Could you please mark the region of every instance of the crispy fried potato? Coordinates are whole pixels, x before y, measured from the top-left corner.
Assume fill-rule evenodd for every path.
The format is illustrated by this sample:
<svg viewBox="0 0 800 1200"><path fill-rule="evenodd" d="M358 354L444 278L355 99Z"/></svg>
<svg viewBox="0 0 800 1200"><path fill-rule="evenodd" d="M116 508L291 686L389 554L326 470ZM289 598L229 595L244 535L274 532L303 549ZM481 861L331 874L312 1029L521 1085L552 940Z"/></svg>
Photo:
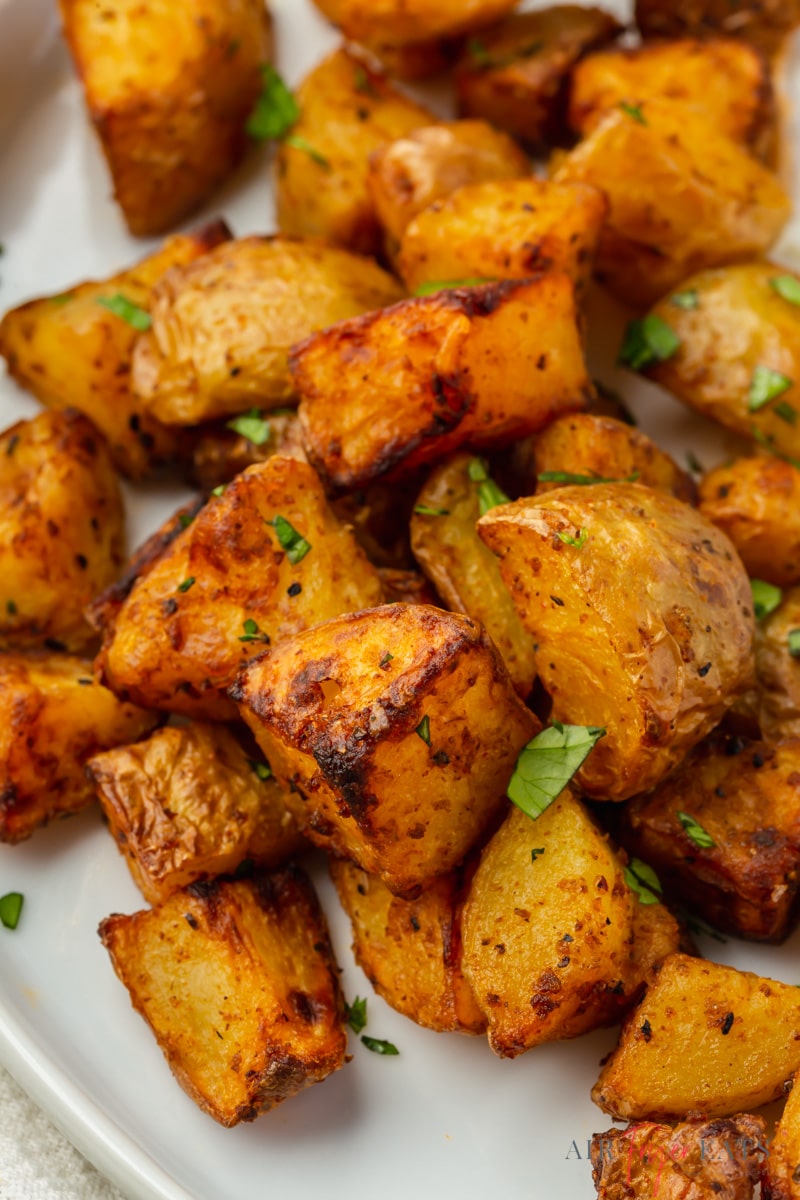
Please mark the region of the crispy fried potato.
<svg viewBox="0 0 800 1200"><path fill-rule="evenodd" d="M106 307L104 303L121 296L142 313L136 325L147 324L152 288L170 267L194 261L230 236L225 224L219 221L195 233L168 238L163 247L136 265L104 281L81 283L65 294L33 300L8 311L0 322L0 353L6 360L10 375L46 406L59 410L73 406L88 415L107 439L116 468L135 480L146 476L155 469L180 458L183 450L174 434L148 415L132 392L130 380L131 358L141 330Z"/></svg>
<svg viewBox="0 0 800 1200"><path fill-rule="evenodd" d="M277 647L269 657L245 667L231 692L278 778L299 795L305 832L311 841L379 876L395 894L412 896L428 881L458 864L502 808L503 794L520 751L540 726L516 695L500 656L483 630L467 618L423 605L389 605L326 622Z"/></svg>
<svg viewBox="0 0 800 1200"><path fill-rule="evenodd" d="M560 412L583 408L592 389L584 362L573 283L564 273L545 272L523 281L509 281L445 291L342 323L295 346L290 358L295 385L302 399L299 412L308 456L331 489L341 491L356 488L389 472L406 472L468 444L483 447L502 445L544 426Z"/></svg>
<svg viewBox="0 0 800 1200"><path fill-rule="evenodd" d="M709 472L700 483L700 511L730 538L751 577L765 580L781 588L800 583L800 470L789 463L767 454L749 458L740 458Z"/></svg>
<svg viewBox="0 0 800 1200"><path fill-rule="evenodd" d="M763 736L771 741L789 737L800 738L800 663L798 659L797 631L800 627L800 586L786 591L778 608L757 624L755 649L756 671L756 685L754 699L754 715Z"/></svg>
<svg viewBox="0 0 800 1200"><path fill-rule="evenodd" d="M598 246L596 276L617 298L636 306L650 305L696 271L757 256L771 247L791 213L789 198L775 176L720 131L708 117L692 109L664 101L648 100L632 111L617 109L606 114L585 140L565 157L553 176L559 182L585 182L604 189L610 204L610 213Z"/></svg>
<svg viewBox="0 0 800 1200"><path fill-rule="evenodd" d="M690 1113L702 1118L722 1117L763 1105L781 1096L800 1063L800 1039L796 1036L800 1019L800 989L683 954L674 954L654 969L644 999L625 1021L619 1045L607 1061L591 1096L601 1109L615 1117L631 1120L680 1120Z"/></svg>
<svg viewBox="0 0 800 1200"><path fill-rule="evenodd" d="M338 26L346 37L369 44L375 43L386 46L405 46L422 41L459 35L481 27L503 16L517 4L520 0L313 0L317 6L329 20Z"/></svg>
<svg viewBox="0 0 800 1200"><path fill-rule="evenodd" d="M50 643L63 650L83 651L96 639L82 611L91 599L114 580L124 560L124 511L118 483L106 445L91 422L76 410L41 414L30 421L19 421L0 436L0 649L23 649Z"/></svg>
<svg viewBox="0 0 800 1200"><path fill-rule="evenodd" d="M775 1128L775 1133L770 1145L762 1185L762 1200L798 1200L800 1196L800 1085L796 1076L782 1115Z"/></svg>
<svg viewBox="0 0 800 1200"><path fill-rule="evenodd" d="M0 655L0 842L17 843L29 837L35 829L52 819L79 811L91 803L95 794L84 772L84 762L97 752L144 735L155 727L158 717L131 704L119 701L111 692L93 681L90 661L57 653Z"/></svg>
<svg viewBox="0 0 800 1200"><path fill-rule="evenodd" d="M491 510L478 523L479 534L500 560L501 572L524 623L536 642L539 677L553 701L552 719L570 724L601 726L608 730L577 777L583 790L596 799L622 800L656 785L710 732L752 680L754 631L751 588L743 567L726 537L693 509L666 494L633 484L612 483L569 487Z"/></svg>
<svg viewBox="0 0 800 1200"><path fill-rule="evenodd" d="M116 196L132 234L148 236L166 231L199 207L219 183L225 179L246 150L245 122L262 88L260 66L270 60L272 48L271 21L263 0L196 0L189 6L165 0L115 0L112 5L99 6L92 0L59 0L65 35L84 86L87 106L110 169Z"/></svg>
<svg viewBox="0 0 800 1200"><path fill-rule="evenodd" d="M277 157L276 206L279 230L288 234L321 237L327 241L366 254L379 254L384 239L368 186L369 155L420 127L428 127L436 121L432 113L393 88L384 75L374 71L361 59L342 48L318 65L304 80L296 95L302 114L293 129L292 141L283 141Z"/></svg>
<svg viewBox="0 0 800 1200"><path fill-rule="evenodd" d="M311 883L297 867L238 881L195 885L171 897L161 907L127 916L115 914L102 921L99 932L116 972L129 991L132 1004L150 1026L178 1082L201 1109L227 1128L255 1117L327 1077L345 1063L346 1038L342 1027L343 1005L326 924Z"/></svg>
<svg viewBox="0 0 800 1200"><path fill-rule="evenodd" d="M249 466L265 461L275 455L305 459L296 411L289 409L279 409L266 412L259 410L257 420L264 423L253 429L257 436L257 441L238 432L226 421L211 422L201 427L193 442L190 480L206 493L227 484Z"/></svg>
<svg viewBox="0 0 800 1200"><path fill-rule="evenodd" d="M682 0L678 5L672 0L636 0L635 10L636 22L644 36L675 38L690 35L706 36L718 34L741 37L772 55L780 50L788 34L800 24L800 3L796 0Z"/></svg>
<svg viewBox="0 0 800 1200"><path fill-rule="evenodd" d="M415 557L449 609L465 614L482 623L501 653L517 691L524 699L530 694L536 674L536 661L532 639L523 626L501 574L496 558L478 536L476 524L481 514L478 485L470 477L470 466L475 460L468 454L458 454L435 468L418 497L411 523L411 543Z"/></svg>
<svg viewBox="0 0 800 1200"><path fill-rule="evenodd" d="M610 14L600 9L568 4L554 6L540 11L515 14L493 28L483 31L468 43L456 72L459 106L463 115L483 118L535 148L562 142L567 132L565 118L567 91L571 70L583 53L612 40L622 27Z"/></svg>
<svg viewBox="0 0 800 1200"><path fill-rule="evenodd" d="M410 292L425 284L477 278L519 279L549 267L567 272L577 285L583 285L591 275L595 250L608 209L602 193L587 185L559 185L547 180L527 179L515 181L491 182L464 187L420 213L404 231L398 262L399 270Z"/></svg>
<svg viewBox="0 0 800 1200"><path fill-rule="evenodd" d="M234 872L246 858L262 867L275 868L302 850L304 842L285 803L284 792L262 761L249 759L237 739L223 726L199 725L163 728L139 744L119 746L89 759L86 768L119 847L144 898L154 906L195 881Z"/></svg>
<svg viewBox="0 0 800 1200"><path fill-rule="evenodd" d="M772 264L761 261L703 272L681 283L681 294L691 295L693 307L681 308L667 296L651 310L672 329L681 344L669 359L647 368L647 373L689 406L735 432L757 440L778 453L800 458L800 307L775 290L781 286L800 287L800 277Z"/></svg>
<svg viewBox="0 0 800 1200"><path fill-rule="evenodd" d="M401 285L371 261L319 242L277 237L253 237L226 243L194 263L170 270L155 287L152 296L152 330L140 339L133 356L133 388L142 406L158 420L168 424L191 425L257 408L267 409L285 404L293 395L287 357L290 345L338 321L391 304L403 298Z"/></svg>
<svg viewBox="0 0 800 1200"><path fill-rule="evenodd" d="M382 588L378 577L346 528L340 526L327 504L318 478L305 462L276 456L238 476L220 497L214 497L178 535L168 539L162 556L133 584L121 606L98 604L94 616L104 635L104 645L96 664L97 673L117 694L157 708L215 720L231 719L236 710L224 693L240 666L276 642L338 614L382 602ZM277 530L273 523L279 517L288 523Z"/></svg>

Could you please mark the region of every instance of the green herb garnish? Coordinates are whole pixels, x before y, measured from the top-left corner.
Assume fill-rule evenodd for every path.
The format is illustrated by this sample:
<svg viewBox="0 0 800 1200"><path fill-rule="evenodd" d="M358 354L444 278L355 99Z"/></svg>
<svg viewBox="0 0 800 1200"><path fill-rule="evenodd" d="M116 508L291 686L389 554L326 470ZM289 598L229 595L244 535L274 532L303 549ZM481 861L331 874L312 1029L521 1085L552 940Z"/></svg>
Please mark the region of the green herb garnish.
<svg viewBox="0 0 800 1200"><path fill-rule="evenodd" d="M189 591L196 581L196 577L188 577L179 584L177 590L181 593L185 593Z"/></svg>
<svg viewBox="0 0 800 1200"><path fill-rule="evenodd" d="M546 471L537 475L537 482L551 482L582 486L598 484L633 483L638 481L641 473L635 472L624 478L613 478L594 475L586 475L557 471Z"/></svg>
<svg viewBox="0 0 800 1200"><path fill-rule="evenodd" d="M531 861L535 862L537 858L542 856L545 852L545 848L531 848Z"/></svg>
<svg viewBox="0 0 800 1200"><path fill-rule="evenodd" d="M481 517L497 506L510 503L510 499L504 492L491 478L488 474L484 462L478 458L473 458L468 465L468 474L470 480L478 485L479 512Z"/></svg>
<svg viewBox="0 0 800 1200"><path fill-rule="evenodd" d="M137 331L145 332L151 328L152 321L149 313L122 295L118 293L112 296L102 296L97 298L96 303L126 322Z"/></svg>
<svg viewBox="0 0 800 1200"><path fill-rule="evenodd" d="M619 103L619 108L627 115L641 125L646 126L648 123L639 106L623 101Z"/></svg>
<svg viewBox="0 0 800 1200"><path fill-rule="evenodd" d="M414 513L416 514L436 517L450 515L450 510L443 508L438 508L423 504L419 504L414 506Z"/></svg>
<svg viewBox="0 0 800 1200"><path fill-rule="evenodd" d="M286 552L289 562L294 565L298 563L309 553L312 548L311 544L297 531L285 517L278 515L269 523L275 529L277 538L280 545Z"/></svg>
<svg viewBox="0 0 800 1200"><path fill-rule="evenodd" d="M261 67L262 81L262 90L248 119L245 128L250 137L260 141L281 139L286 135L299 118L300 112L296 99L279 74L271 65L265 64Z"/></svg>
<svg viewBox="0 0 800 1200"><path fill-rule="evenodd" d="M226 424L226 428L245 438L257 447L265 444L270 438L271 430L268 421L263 418L260 410L253 408L248 412L229 420Z"/></svg>
<svg viewBox="0 0 800 1200"><path fill-rule="evenodd" d="M419 724L415 729L415 733L430 747L431 746L430 725L430 719L428 715L425 715Z"/></svg>
<svg viewBox="0 0 800 1200"><path fill-rule="evenodd" d="M751 581L751 586L754 608L755 620L760 621L774 611L781 603L783 594L781 589L764 581L755 579Z"/></svg>
<svg viewBox="0 0 800 1200"><path fill-rule="evenodd" d="M634 856L624 870L624 877L627 884L635 893L642 905L650 905L660 902L662 894L662 887L654 869Z"/></svg>
<svg viewBox="0 0 800 1200"><path fill-rule="evenodd" d="M179 523L184 530L190 526L194 519L194 515L189 513L180 513L178 516Z"/></svg>
<svg viewBox="0 0 800 1200"><path fill-rule="evenodd" d="M226 484L221 484L214 488L211 492L211 496L215 497L219 497L223 495L226 489Z"/></svg>
<svg viewBox="0 0 800 1200"><path fill-rule="evenodd" d="M361 998L357 996L351 1004L346 1002L344 1016L345 1022L352 1030L356 1034L360 1034L367 1025L367 998Z"/></svg>
<svg viewBox="0 0 800 1200"><path fill-rule="evenodd" d="M797 425L798 415L797 410L786 401L780 400L774 406L773 411L775 415L788 424L793 425Z"/></svg>
<svg viewBox="0 0 800 1200"><path fill-rule="evenodd" d="M330 170L331 166L330 162L325 156L303 137L296 135L290 135L285 137L285 144L305 153L317 164L326 169Z"/></svg>
<svg viewBox="0 0 800 1200"><path fill-rule="evenodd" d="M423 298L442 291L481 286L495 280L485 277L475 277L457 280L445 281L432 281L423 283L418 286L414 293L414 298Z"/></svg>
<svg viewBox="0 0 800 1200"><path fill-rule="evenodd" d="M690 815L681 811L677 811L677 816L690 841L697 847L702 849L715 847L716 843L709 833Z"/></svg>
<svg viewBox="0 0 800 1200"><path fill-rule="evenodd" d="M762 365L757 365L753 373L748 394L748 411L757 412L792 387L793 381L782 373Z"/></svg>
<svg viewBox="0 0 800 1200"><path fill-rule="evenodd" d="M477 65L485 67L491 65L492 59L490 54L485 45L479 38L474 37L469 39L467 46L468 53Z"/></svg>
<svg viewBox="0 0 800 1200"><path fill-rule="evenodd" d="M696 309L699 305L699 296L697 290L691 289L686 291L673 294L670 298L670 303L677 308L687 311Z"/></svg>
<svg viewBox="0 0 800 1200"><path fill-rule="evenodd" d="M259 641L270 644L270 637L261 631L256 621L251 618L247 618L243 623L244 634L240 636L238 640L243 643Z"/></svg>
<svg viewBox="0 0 800 1200"><path fill-rule="evenodd" d="M507 791L508 798L531 818L536 819L555 801L582 765L596 744L607 732L603 728L566 725L555 722L529 742L519 755Z"/></svg>
<svg viewBox="0 0 800 1200"><path fill-rule="evenodd" d="M644 318L635 320L628 325L619 355L619 362L637 371L650 365L670 359L680 349L681 341L668 324L655 314L650 314Z"/></svg>
<svg viewBox="0 0 800 1200"><path fill-rule="evenodd" d="M579 549L584 545L588 537L588 530L582 527L574 536L558 530L556 536L564 543Z"/></svg>
<svg viewBox="0 0 800 1200"><path fill-rule="evenodd" d="M790 655L794 658L800 658L800 628L796 628L789 631L787 637L787 644Z"/></svg>
<svg viewBox="0 0 800 1200"><path fill-rule="evenodd" d="M686 451L686 459L689 469L695 474L699 475L704 473L704 469L692 450Z"/></svg>
<svg viewBox="0 0 800 1200"><path fill-rule="evenodd" d="M777 294L790 303L796 306L800 306L800 280L796 277L792 275L783 275L769 279L770 285Z"/></svg>
<svg viewBox="0 0 800 1200"><path fill-rule="evenodd" d="M384 1056L395 1056L399 1055L399 1051L393 1043L382 1039L378 1039L362 1034L361 1039L362 1043L371 1051Z"/></svg>
<svg viewBox="0 0 800 1200"><path fill-rule="evenodd" d="M264 762L248 759L248 764L251 769L256 775L261 782L266 781L273 777L273 773L269 764Z"/></svg>
<svg viewBox="0 0 800 1200"><path fill-rule="evenodd" d="M24 902L24 896L20 893L16 892L12 892L0 897L0 922L5 927L12 930L16 929L19 921Z"/></svg>

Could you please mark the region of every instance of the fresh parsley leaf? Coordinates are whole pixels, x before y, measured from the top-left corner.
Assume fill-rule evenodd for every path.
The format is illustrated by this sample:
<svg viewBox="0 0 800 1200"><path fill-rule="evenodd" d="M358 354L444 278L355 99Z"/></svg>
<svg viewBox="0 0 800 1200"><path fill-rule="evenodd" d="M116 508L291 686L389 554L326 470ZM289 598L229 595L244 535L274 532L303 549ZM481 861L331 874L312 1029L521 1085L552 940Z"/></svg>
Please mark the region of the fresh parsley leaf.
<svg viewBox="0 0 800 1200"><path fill-rule="evenodd" d="M607 732L603 728L566 725L555 722L530 741L520 754L507 789L508 798L532 819L539 817L561 793L582 765L595 745Z"/></svg>
<svg viewBox="0 0 800 1200"><path fill-rule="evenodd" d="M261 782L266 781L273 777L272 769L268 763L260 761L248 759L248 764L251 769L256 775Z"/></svg>
<svg viewBox="0 0 800 1200"><path fill-rule="evenodd" d="M177 590L181 593L185 593L189 591L196 581L196 577L188 577L179 584Z"/></svg>
<svg viewBox="0 0 800 1200"><path fill-rule="evenodd" d="M414 297L421 298L446 290L453 290L480 286L494 281L487 277L475 277L457 280L445 281L431 281L420 284L414 292Z"/></svg>
<svg viewBox="0 0 800 1200"><path fill-rule="evenodd" d="M683 292L673 294L670 298L670 303L674 306L680 309L688 311L696 309L699 305L699 294L695 289L690 289Z"/></svg>
<svg viewBox="0 0 800 1200"><path fill-rule="evenodd" d="M531 848L531 861L535 862L537 858L542 856L545 852L545 848Z"/></svg>
<svg viewBox="0 0 800 1200"><path fill-rule="evenodd" d="M644 116L641 109L638 105L634 105L624 101L619 103L619 108L632 119L643 126L647 126L648 122Z"/></svg>
<svg viewBox="0 0 800 1200"><path fill-rule="evenodd" d="M192 524L194 517L192 514L183 512L178 515L178 519L181 526L184 530Z"/></svg>
<svg viewBox="0 0 800 1200"><path fill-rule="evenodd" d="M223 495L226 489L226 484L221 484L214 488L211 492L211 496L215 497L219 497Z"/></svg>
<svg viewBox="0 0 800 1200"><path fill-rule="evenodd" d="M497 506L510 503L510 499L504 492L491 478L488 474L484 462L478 458L473 458L468 465L468 476L472 482L478 484L479 513L481 517Z"/></svg>
<svg viewBox="0 0 800 1200"><path fill-rule="evenodd" d="M296 135L289 135L284 138L285 144L305 153L318 165L328 170L332 169L329 161L325 156L303 137Z"/></svg>
<svg viewBox="0 0 800 1200"><path fill-rule="evenodd" d="M432 516L436 517L450 515L450 510L443 508L438 508L423 504L417 504L414 508L414 513L421 515Z"/></svg>
<svg viewBox="0 0 800 1200"><path fill-rule="evenodd" d="M770 285L777 294L790 303L796 306L800 306L800 279L792 275L782 275L770 279Z"/></svg>
<svg viewBox="0 0 800 1200"><path fill-rule="evenodd" d="M557 537L564 543L579 549L583 547L588 537L588 531L585 527L577 531L575 536L566 533L562 531L557 531Z"/></svg>
<svg viewBox="0 0 800 1200"><path fill-rule="evenodd" d="M361 1035L361 1042L371 1051L384 1056L395 1056L399 1055L399 1051L395 1045L388 1041L371 1037L367 1035Z"/></svg>
<svg viewBox="0 0 800 1200"><path fill-rule="evenodd" d="M783 594L781 589L762 580L752 579L751 584L755 618L758 622L777 609L781 602Z"/></svg>
<svg viewBox="0 0 800 1200"><path fill-rule="evenodd" d="M796 658L800 658L800 628L794 628L789 631L787 637L787 645L791 657Z"/></svg>
<svg viewBox="0 0 800 1200"><path fill-rule="evenodd" d="M430 719L428 715L425 715L419 724L415 729L415 733L430 747L431 746L430 725Z"/></svg>
<svg viewBox="0 0 800 1200"><path fill-rule="evenodd" d="M656 873L649 865L634 857L624 869L624 877L627 884L636 894L640 902L644 905L651 905L659 902L662 895L662 887Z"/></svg>
<svg viewBox="0 0 800 1200"><path fill-rule="evenodd" d="M383 656L379 664L379 668L383 668L387 667L394 657L391 653L387 651Z"/></svg>
<svg viewBox="0 0 800 1200"><path fill-rule="evenodd" d="M639 472L635 472L624 478L613 478L594 475L586 475L557 471L546 471L537 475L537 482L551 482L571 485L586 486L597 484L618 483L633 483L638 481L640 477Z"/></svg>
<svg viewBox="0 0 800 1200"><path fill-rule="evenodd" d="M294 565L298 563L309 553L312 548L311 544L297 531L285 517L278 515L269 523L275 530L279 544L286 552L289 562Z"/></svg>
<svg viewBox="0 0 800 1200"><path fill-rule="evenodd" d="M705 849L714 847L716 843L709 833L689 814L682 811L678 811L677 816L681 824L689 839L696 847Z"/></svg>
<svg viewBox="0 0 800 1200"><path fill-rule="evenodd" d="M643 318L635 320L628 325L619 355L619 362L637 371L658 362L664 362L671 358L680 348L681 342L678 336L664 320L655 314L650 314Z"/></svg>
<svg viewBox="0 0 800 1200"><path fill-rule="evenodd" d="M750 412L757 412L792 387L793 381L788 377L777 371L760 364L755 367L751 381L748 396L748 408Z"/></svg>
<svg viewBox="0 0 800 1200"><path fill-rule="evenodd" d="M260 409L254 408L248 412L233 418L226 423L227 428L245 438L257 447L263 445L269 440L271 432L269 422L263 418Z"/></svg>
<svg viewBox="0 0 800 1200"><path fill-rule="evenodd" d="M351 1004L345 1002L345 1022L352 1030L356 1034L360 1034L367 1025L367 998L361 998L357 996Z"/></svg>
<svg viewBox="0 0 800 1200"><path fill-rule="evenodd" d="M146 333L151 327L152 321L149 313L119 293L109 296L99 296L95 302L126 322L137 331Z"/></svg>
<svg viewBox="0 0 800 1200"><path fill-rule="evenodd" d="M251 618L247 618L243 623L244 634L237 639L243 643L259 641L270 644L270 637L261 631L256 621Z"/></svg>
<svg viewBox="0 0 800 1200"><path fill-rule="evenodd" d="M12 892L0 897L0 922L5 927L12 930L16 929L19 921L24 902L24 896L20 893L16 892Z"/></svg>
<svg viewBox="0 0 800 1200"><path fill-rule="evenodd" d="M279 74L271 65L266 64L261 67L262 81L262 91L257 100L253 110L246 123L246 131L253 139L261 141L281 139L286 135L300 117L300 110L296 99Z"/></svg>

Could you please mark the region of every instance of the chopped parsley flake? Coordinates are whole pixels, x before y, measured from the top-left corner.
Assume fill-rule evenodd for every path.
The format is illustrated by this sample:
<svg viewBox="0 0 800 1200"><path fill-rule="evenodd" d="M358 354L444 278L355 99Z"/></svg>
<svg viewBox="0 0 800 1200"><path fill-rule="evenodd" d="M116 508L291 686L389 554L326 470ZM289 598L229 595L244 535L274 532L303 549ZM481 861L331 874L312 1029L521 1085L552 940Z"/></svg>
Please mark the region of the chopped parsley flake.
<svg viewBox="0 0 800 1200"><path fill-rule="evenodd" d="M770 279L770 285L777 294L790 303L796 306L800 306L800 279L792 275L782 275Z"/></svg>
<svg viewBox="0 0 800 1200"><path fill-rule="evenodd" d="M494 280L487 277L474 277L457 280L447 281L433 281L421 283L414 292L415 298L423 298L442 291L481 286Z"/></svg>
<svg viewBox="0 0 800 1200"><path fill-rule="evenodd" d="M24 896L20 893L16 892L12 892L0 897L0 922L5 927L11 930L16 930L19 921L24 902Z"/></svg>
<svg viewBox="0 0 800 1200"><path fill-rule="evenodd" d="M151 328L152 321L149 313L122 295L118 293L111 296L101 296L97 298L97 304L105 308L116 316L128 323L131 327L140 332L145 332Z"/></svg>
<svg viewBox="0 0 800 1200"><path fill-rule="evenodd" d="M667 361L677 352L681 344L680 338L663 319L655 314L650 314L643 318L635 320L628 325L619 355L619 362L637 371L655 363Z"/></svg>
<svg viewBox="0 0 800 1200"><path fill-rule="evenodd" d="M196 581L196 577L188 577L179 584L177 590L181 593L185 593L190 590Z"/></svg>
<svg viewBox="0 0 800 1200"><path fill-rule="evenodd" d="M352 1030L356 1034L360 1034L367 1025L367 998L361 998L357 996L352 1003L345 1003L345 1022Z"/></svg>
<svg viewBox="0 0 800 1200"><path fill-rule="evenodd" d="M678 810L677 815L683 829L686 833L689 839L696 847L704 849L713 847L717 844L711 836L691 815Z"/></svg>
<svg viewBox="0 0 800 1200"><path fill-rule="evenodd" d="M450 510L443 508L438 508L423 504L417 504L414 508L415 514L438 517L450 515Z"/></svg>
<svg viewBox="0 0 800 1200"><path fill-rule="evenodd" d="M634 856L624 870L624 877L627 884L635 893L642 905L651 905L659 902L662 895L662 887L654 869Z"/></svg>
<svg viewBox="0 0 800 1200"><path fill-rule="evenodd" d="M269 440L271 432L269 422L263 418L259 409L253 408L248 412L234 418L226 423L226 427L249 441L258 448L263 445Z"/></svg>
<svg viewBox="0 0 800 1200"><path fill-rule="evenodd" d="M279 544L286 552L289 562L294 565L298 564L309 553L312 548L311 544L297 531L285 517L278 515L269 523L275 530Z"/></svg>
<svg viewBox="0 0 800 1200"><path fill-rule="evenodd" d="M399 1055L399 1051L395 1045L388 1041L371 1037L367 1035L362 1035L361 1040L367 1049L375 1053L386 1056L395 1056Z"/></svg>
<svg viewBox="0 0 800 1200"><path fill-rule="evenodd" d="M473 458L468 465L468 474L470 480L478 485L479 512L481 517L497 506L510 503L510 499L504 492L491 478L488 474L484 462L478 458Z"/></svg>
<svg viewBox="0 0 800 1200"><path fill-rule="evenodd" d="M641 125L646 126L648 123L644 116L640 107L624 101L619 103L619 108L627 115Z"/></svg>
<svg viewBox="0 0 800 1200"><path fill-rule="evenodd" d="M575 536L566 533L562 531L557 531L557 538L566 544L574 547L578 549L582 548L588 538L588 529L582 528L577 531Z"/></svg>
<svg viewBox="0 0 800 1200"><path fill-rule="evenodd" d="M243 623L244 634L237 639L243 643L259 641L270 644L270 637L261 631L256 621L251 618L247 618Z"/></svg>
<svg viewBox="0 0 800 1200"><path fill-rule="evenodd" d="M430 719L428 715L425 715L415 730L415 732L429 747L431 746L430 725Z"/></svg>
<svg viewBox="0 0 800 1200"><path fill-rule="evenodd" d="M248 765L260 781L267 781L273 777L273 773L269 764L261 761L248 759Z"/></svg>
<svg viewBox="0 0 800 1200"><path fill-rule="evenodd" d="M261 93L247 122L245 128L250 137L260 141L281 139L286 135L300 117L300 110L296 99L279 74L271 65L266 64L261 67L263 84Z"/></svg>
<svg viewBox="0 0 800 1200"><path fill-rule="evenodd" d="M696 309L699 305L699 296L697 290L691 289L686 291L673 294L670 298L670 303L674 306L683 310L688 311Z"/></svg>
<svg viewBox="0 0 800 1200"><path fill-rule="evenodd" d="M303 137L296 135L290 135L285 138L285 144L305 153L317 164L326 169L330 170L331 166L330 162L325 156Z"/></svg>
<svg viewBox="0 0 800 1200"><path fill-rule="evenodd" d="M792 387L793 381L788 377L777 371L763 365L757 365L753 373L748 394L748 408L750 412L757 412Z"/></svg>
<svg viewBox="0 0 800 1200"><path fill-rule="evenodd" d="M761 580L753 579L751 585L755 617L758 622L777 609L781 602L783 594L781 589L771 584Z"/></svg>
<svg viewBox="0 0 800 1200"><path fill-rule="evenodd" d="M787 639L787 644L790 655L794 658L800 658L800 628L794 628L788 632Z"/></svg>

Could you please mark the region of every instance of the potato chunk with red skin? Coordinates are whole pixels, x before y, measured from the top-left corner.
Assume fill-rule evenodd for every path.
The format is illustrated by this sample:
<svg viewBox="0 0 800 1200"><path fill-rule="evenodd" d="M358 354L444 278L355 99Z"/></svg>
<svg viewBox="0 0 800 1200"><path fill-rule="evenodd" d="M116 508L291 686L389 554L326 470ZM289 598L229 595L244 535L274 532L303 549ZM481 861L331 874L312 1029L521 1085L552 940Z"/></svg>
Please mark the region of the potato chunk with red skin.
<svg viewBox="0 0 800 1200"><path fill-rule="evenodd" d="M297 867L238 881L197 884L171 897L162 906L128 916L115 914L101 922L99 933L133 1005L150 1026L177 1081L202 1110L226 1127L251 1120L314 1083L319 1083L343 1065L347 1040L342 1027L343 1004L326 924L311 883Z"/></svg>
<svg viewBox="0 0 800 1200"><path fill-rule="evenodd" d="M490 510L478 523L478 532L500 560L501 571L523 621L536 642L539 677L553 701L552 719L569 724L603 726L607 731L577 776L579 786L594 799L622 800L656 785L710 732L752 681L754 627L750 583L728 539L695 510L666 494L633 484L575 485Z"/></svg>
<svg viewBox="0 0 800 1200"><path fill-rule="evenodd" d="M479 625L464 617L424 605L397 604L352 614L317 626L275 648L271 655L244 668L231 692L278 778L293 791L304 832L312 842L354 862L379 878L396 894L411 896L433 877L457 866L502 809L503 795L520 750L539 729L539 723L518 698L498 652Z"/></svg>

